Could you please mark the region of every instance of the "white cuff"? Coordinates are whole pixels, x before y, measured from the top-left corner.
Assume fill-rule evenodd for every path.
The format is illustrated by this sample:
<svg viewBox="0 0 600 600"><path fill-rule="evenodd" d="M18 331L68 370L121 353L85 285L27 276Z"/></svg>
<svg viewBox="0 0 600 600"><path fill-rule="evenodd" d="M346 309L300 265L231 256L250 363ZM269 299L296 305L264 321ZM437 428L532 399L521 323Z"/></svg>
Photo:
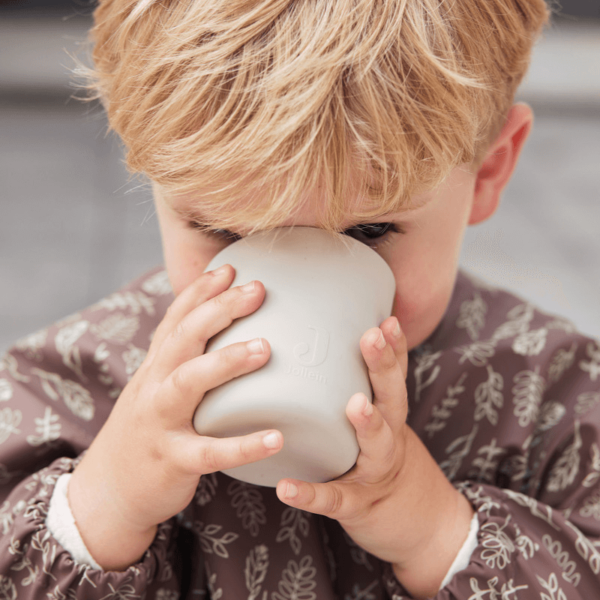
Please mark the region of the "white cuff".
<svg viewBox="0 0 600 600"><path fill-rule="evenodd" d="M67 486L72 474L68 473L60 476L57 481L55 487L50 503L48 513L46 519L46 526L50 532L63 548L70 553L75 562L84 564L102 570L102 569L91 556L82 539L74 519L68 502L67 493Z"/></svg>
<svg viewBox="0 0 600 600"><path fill-rule="evenodd" d="M470 529L467 538L458 553L449 570L443 580L440 589L446 586L450 582L454 575L468 566L472 554L478 543L477 537L479 528L479 523L477 513L475 513L470 524Z"/></svg>

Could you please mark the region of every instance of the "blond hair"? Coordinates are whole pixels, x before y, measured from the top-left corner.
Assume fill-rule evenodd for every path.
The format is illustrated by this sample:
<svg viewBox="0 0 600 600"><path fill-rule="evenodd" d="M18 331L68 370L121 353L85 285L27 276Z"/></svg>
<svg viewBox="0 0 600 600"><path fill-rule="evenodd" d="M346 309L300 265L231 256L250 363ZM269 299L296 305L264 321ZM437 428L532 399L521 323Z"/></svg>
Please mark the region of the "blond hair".
<svg viewBox="0 0 600 600"><path fill-rule="evenodd" d="M350 186L365 200L352 212L356 217L367 218L402 209L416 193L438 186L453 168L464 163L477 164L501 128L529 62L531 48L550 15L544 0L149 0L101 0L95 12L92 88L105 106L111 126L125 142L129 170L145 173L160 189L173 196L201 193L203 206L218 215L217 226L232 227L252 221L261 227L273 227L294 212L311 191L319 188L324 199L322 226L336 230L344 217ZM240 204L240 193L249 194L253 201Z"/></svg>

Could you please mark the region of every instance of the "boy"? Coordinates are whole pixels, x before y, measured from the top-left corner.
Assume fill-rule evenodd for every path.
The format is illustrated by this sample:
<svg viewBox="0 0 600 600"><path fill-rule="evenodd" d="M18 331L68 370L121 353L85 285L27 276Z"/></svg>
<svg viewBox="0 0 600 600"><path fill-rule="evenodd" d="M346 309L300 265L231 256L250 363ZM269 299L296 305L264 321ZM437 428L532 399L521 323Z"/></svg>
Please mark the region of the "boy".
<svg viewBox="0 0 600 600"><path fill-rule="evenodd" d="M472 281L456 270L464 228L492 216L533 123L529 107L511 104L534 40L548 16L543 1L465 0L448 5L433 0L329 2L172 2L104 0L96 11L95 85L106 106L111 124L129 147L129 165L153 179L168 276L176 298L172 303L158 272L21 345L4 359L2 480L6 497L0 556L1 584L9 597L237 598L591 598L598 595L600 464L598 433L600 350L597 344L511 295ZM361 451L355 468L336 481L316 485L284 478L274 491L237 482L216 471L269 456L285 443L278 431L257 432L243 438L216 440L196 435L190 418L206 390L264 365L269 356L268 340L259 339L204 355L205 342L236 319L259 309L266 292L260 282L232 289L233 268L203 274L210 259L230 242L259 229L304 224L352 235L376 249L393 270L398 288L392 317L363 335L361 346L375 395L373 406L359 393L348 400L347 416L355 428Z"/></svg>

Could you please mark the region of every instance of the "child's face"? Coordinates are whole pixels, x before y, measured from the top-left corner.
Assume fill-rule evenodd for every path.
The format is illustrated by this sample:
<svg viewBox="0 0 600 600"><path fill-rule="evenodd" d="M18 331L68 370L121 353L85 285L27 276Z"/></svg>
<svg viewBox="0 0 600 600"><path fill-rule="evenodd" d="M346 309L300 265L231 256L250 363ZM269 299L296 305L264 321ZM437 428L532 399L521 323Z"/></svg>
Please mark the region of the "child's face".
<svg viewBox="0 0 600 600"><path fill-rule="evenodd" d="M415 197L417 208L385 217L372 219L369 223L393 223L401 233L389 231L381 238L372 240L362 236L361 240L373 247L389 265L395 276L397 288L393 312L398 318L407 338L409 350L422 343L434 330L442 318L453 290L462 239L470 218L476 176L465 165L454 169L444 184L434 191ZM211 259L230 242L221 236L204 232L191 225L189 215L193 206L201 206L201 198L195 197L187 201L156 198L157 210L162 236L166 268L175 293L179 293L203 272ZM283 225L315 226L317 222L313 209L307 207L295 221L290 220ZM196 211L198 222L209 225L202 220L202 215ZM348 217L348 228L356 222Z"/></svg>

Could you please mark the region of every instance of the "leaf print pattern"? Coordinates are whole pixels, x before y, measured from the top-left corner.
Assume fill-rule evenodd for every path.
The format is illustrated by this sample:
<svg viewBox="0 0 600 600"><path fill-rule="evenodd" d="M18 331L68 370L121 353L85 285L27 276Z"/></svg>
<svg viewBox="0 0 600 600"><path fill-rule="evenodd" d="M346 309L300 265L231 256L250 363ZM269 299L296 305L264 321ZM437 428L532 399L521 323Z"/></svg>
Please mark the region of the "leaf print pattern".
<svg viewBox="0 0 600 600"><path fill-rule="evenodd" d="M503 388L503 379L501 375L495 371L489 364L487 367L488 377L487 381L478 385L475 391L475 403L476 405L474 417L477 422L485 418L493 425L497 425L498 419L498 409L502 408L504 403L504 399L501 392Z"/></svg>
<svg viewBox="0 0 600 600"><path fill-rule="evenodd" d="M600 492L597 493L587 498L584 502L582 508L579 510L579 514L584 517L591 517L599 521L600 521Z"/></svg>
<svg viewBox="0 0 600 600"><path fill-rule="evenodd" d="M81 320L62 328L56 335L55 340L56 349L62 357L63 364L76 373L80 380L85 381L87 380L82 371L81 357L78 346L75 345L81 336L88 330L89 322L85 320Z"/></svg>
<svg viewBox="0 0 600 600"><path fill-rule="evenodd" d="M131 341L139 329L140 323L139 317L135 315L131 316L127 316L117 313L109 316L98 324L92 325L90 329L93 334L100 339L112 341L123 345Z"/></svg>
<svg viewBox="0 0 600 600"><path fill-rule="evenodd" d="M470 453L473 442L478 429L478 425L474 425L471 433L456 439L446 448L446 453L450 455L448 459L439 464L440 467L450 481L453 481L458 471L462 465L464 458Z"/></svg>
<svg viewBox="0 0 600 600"><path fill-rule="evenodd" d="M447 387L446 394L441 403L434 406L432 410L432 419L426 424L424 428L430 438L445 427L448 420L452 413L452 409L458 405L459 401L457 397L466 390L463 384L468 373L463 373L455 384Z"/></svg>
<svg viewBox="0 0 600 600"><path fill-rule="evenodd" d="M210 502L217 492L218 481L215 473L202 475L200 482L195 495L195 501L197 505L204 506Z"/></svg>
<svg viewBox="0 0 600 600"><path fill-rule="evenodd" d="M456 348L456 352L462 355L458 364L462 364L466 361L468 361L475 366L482 367L488 365L488 359L495 355L496 342L492 341L490 342L484 341L486 342L476 342L466 346Z"/></svg>
<svg viewBox="0 0 600 600"><path fill-rule="evenodd" d="M441 353L424 353L416 357L416 361L417 365L414 371L414 375L416 380L416 390L414 400L414 402L418 403L424 390L434 382L439 375L441 367L435 363L441 355ZM431 372L427 378L428 379L424 379L425 372L431 369Z"/></svg>
<svg viewBox="0 0 600 600"><path fill-rule="evenodd" d="M278 585L278 592L272 593L272 600L316 600L317 596L313 591L316 586L314 579L317 570L312 566L312 556L306 556L298 563L292 560L289 561L287 567L282 574L281 580Z"/></svg>
<svg viewBox="0 0 600 600"><path fill-rule="evenodd" d="M517 536L515 541L515 545L517 549L525 560L531 559L534 555L540 548L539 544L533 541L528 535L522 534L519 528L515 522L514 526L517 533Z"/></svg>
<svg viewBox="0 0 600 600"><path fill-rule="evenodd" d="M512 347L513 351L517 354L528 356L539 355L546 345L548 331L545 327L540 329L520 334L515 340Z"/></svg>
<svg viewBox="0 0 600 600"><path fill-rule="evenodd" d="M549 402L542 405L535 430L535 435L546 431L556 426L566 414L566 408L560 402Z"/></svg>
<svg viewBox="0 0 600 600"><path fill-rule="evenodd" d="M581 575L576 571L577 567L575 562L571 560L568 551L564 550L560 541L554 539L549 535L547 534L542 537L542 542L549 553L556 561L562 570L562 576L564 580L570 583L575 587L577 587L581 579Z"/></svg>
<svg viewBox="0 0 600 600"><path fill-rule="evenodd" d="M551 573L551 574L547 581L542 578L538 575L537 578L542 587L548 591L550 595L543 593L539 596L541 600L567 600L567 597L563 591L558 585L557 577L556 577L555 573Z"/></svg>
<svg viewBox="0 0 600 600"><path fill-rule="evenodd" d="M486 582L489 587L486 589L480 589L478 580L474 577L470 578L470 583L471 591L476 592L472 595L467 600L518 600L517 591L528 589L529 585L523 585L515 586L512 578L502 584L500 589L497 588L499 581L499 577L497 576L490 579Z"/></svg>
<svg viewBox="0 0 600 600"><path fill-rule="evenodd" d="M15 347L29 359L41 362L44 356L42 350L46 344L48 333L47 328L29 335L19 340L15 343Z"/></svg>
<svg viewBox="0 0 600 600"><path fill-rule="evenodd" d="M352 594L347 594L344 596L344 600L377 600L377 596L372 592L378 588L379 582L376 580L369 584L366 588L362 589L359 588L358 584L355 584L352 590Z"/></svg>
<svg viewBox="0 0 600 600"><path fill-rule="evenodd" d="M109 374L110 366L106 361L110 357L110 353L107 348L107 344L103 342L98 345L94 353L93 361L96 363L99 372L97 378L103 385L110 386L114 381L113 377Z"/></svg>
<svg viewBox="0 0 600 600"><path fill-rule="evenodd" d="M28 444L32 446L39 446L43 444L48 444L59 439L61 431L61 424L59 421L59 416L53 413L50 406L45 409L44 418L35 418L36 432L39 436L28 435L26 439Z"/></svg>
<svg viewBox="0 0 600 600"><path fill-rule="evenodd" d="M513 337L525 333L529 330L529 325L534 316L535 312L533 306L527 303L519 305L510 310L506 316L510 319L497 328L492 337L495 342Z"/></svg>
<svg viewBox="0 0 600 600"><path fill-rule="evenodd" d="M141 365L145 359L147 354L147 351L129 344L128 346L128 350L123 353L122 357L125 364L125 371L128 376L128 381Z"/></svg>
<svg viewBox="0 0 600 600"><path fill-rule="evenodd" d="M2 356L0 360L0 372L6 370L9 374L14 380L19 382L26 383L30 381L30 377L29 377L18 372L18 363L15 357L7 353Z"/></svg>
<svg viewBox="0 0 600 600"><path fill-rule="evenodd" d="M585 537L581 531L574 525L567 520L566 525L575 533L577 537L575 544L575 548L579 555L587 561L593 573L597 575L600 574L600 551L593 545L589 539Z"/></svg>
<svg viewBox="0 0 600 600"><path fill-rule="evenodd" d="M577 343L573 343L569 350L559 349L552 358L548 371L548 377L549 383L556 383L562 376L573 364L575 360L575 354L578 347Z"/></svg>
<svg viewBox="0 0 600 600"><path fill-rule="evenodd" d="M485 326L485 316L487 312L487 306L480 293L475 291L473 298L465 301L461 304L459 317L456 324L457 328L465 328L471 340L477 340L481 329Z"/></svg>
<svg viewBox="0 0 600 600"><path fill-rule="evenodd" d="M249 531L254 538L258 535L260 526L266 524L266 511L261 493L256 487L241 481L232 481L227 490L228 495L233 496L231 504L236 510L236 514L242 521L242 526Z"/></svg>
<svg viewBox="0 0 600 600"><path fill-rule="evenodd" d="M257 545L250 553L246 560L246 564L244 572L246 586L249 593L248 600L254 600L259 596L261 589L261 585L264 581L266 576L269 564L268 555L268 548L264 545Z"/></svg>
<svg viewBox="0 0 600 600"><path fill-rule="evenodd" d="M151 316L155 315L155 301L141 291L135 292L127 292L115 293L95 304L90 310L100 310L104 309L109 311L126 310L135 315L145 314Z"/></svg>
<svg viewBox="0 0 600 600"><path fill-rule="evenodd" d="M0 379L0 401L8 401L12 398L13 394L13 389L11 384L8 380L4 379Z"/></svg>
<svg viewBox="0 0 600 600"><path fill-rule="evenodd" d="M166 269L157 273L153 276L145 280L142 285L142 290L148 294L153 295L164 295L172 293L172 288L169 281L168 275Z"/></svg>
<svg viewBox="0 0 600 600"><path fill-rule="evenodd" d="M600 479L600 450L598 445L594 443L591 446L590 451L591 457L590 466L591 472L588 473L582 483L583 486L588 488L594 486Z"/></svg>
<svg viewBox="0 0 600 600"><path fill-rule="evenodd" d="M6 408L0 409L0 444L2 444L8 439L11 434L19 434L20 432L17 426L21 423L22 417L22 413L17 409L12 409L8 407Z"/></svg>
<svg viewBox="0 0 600 600"><path fill-rule="evenodd" d="M579 365L582 370L589 373L590 379L595 382L600 375L600 342L595 343L591 342L586 345L586 352L590 360L584 360L580 361Z"/></svg>
<svg viewBox="0 0 600 600"><path fill-rule="evenodd" d="M479 482L493 482L494 474L497 469L500 459L506 452L505 448L498 447L496 438L493 438L490 444L481 447L477 452L478 456L472 462L473 467L469 472L468 476Z"/></svg>
<svg viewBox="0 0 600 600"><path fill-rule="evenodd" d="M215 537L222 531L222 526L215 524L205 525L200 521L194 523L194 530L198 535L204 551L208 553L213 553L223 558L228 558L229 556L226 545L235 541L240 536L236 533L232 532L227 532L219 538Z"/></svg>
<svg viewBox="0 0 600 600"><path fill-rule="evenodd" d="M94 406L93 401L88 390L84 388L79 384L71 380L63 379L57 374L44 371L40 369L35 368L30 371L40 378L45 393L53 400L62 399L71 412L83 420L90 421L94 415Z"/></svg>
<svg viewBox="0 0 600 600"><path fill-rule="evenodd" d="M11 578L7 576L0 574L0 600L17 600L17 591L15 586Z"/></svg>
<svg viewBox="0 0 600 600"><path fill-rule="evenodd" d="M515 546L512 540L504 531L512 516L508 515L502 527L496 521L491 521L483 525L480 529L480 534L482 546L486 549L481 552L481 557L491 569L503 569L511 562L510 557L515 551Z"/></svg>
<svg viewBox="0 0 600 600"><path fill-rule="evenodd" d="M583 415L593 409L596 405L600 404L600 392L584 392L578 396L576 405L575 406L575 413L579 415Z"/></svg>
<svg viewBox="0 0 600 600"><path fill-rule="evenodd" d="M548 483L546 487L549 491L556 492L563 490L573 483L579 470L580 460L580 456L579 451L581 447L582 443L580 432L579 422L575 420L575 425L573 441L565 450L559 459L551 469Z"/></svg>
<svg viewBox="0 0 600 600"><path fill-rule="evenodd" d="M280 529L277 534L276 541L281 542L288 540L292 549L297 556L300 552L302 547L301 541L297 534L297 530L306 538L309 534L309 525L308 514L298 509L291 507L287 507L283 512L281 518L281 524Z"/></svg>
<svg viewBox="0 0 600 600"><path fill-rule="evenodd" d="M513 381L515 385L512 390L514 395L513 402L515 406L514 411L514 415L518 418L518 422L521 427L526 427L537 419L545 385L544 379L539 374L539 366L533 371L526 370L518 372Z"/></svg>
<svg viewBox="0 0 600 600"><path fill-rule="evenodd" d="M220 588L216 588L216 584L217 574L210 572L210 568L208 563L206 563L207 577L208 588L209 592L209 596L211 600L220 600L223 596L223 590Z"/></svg>

